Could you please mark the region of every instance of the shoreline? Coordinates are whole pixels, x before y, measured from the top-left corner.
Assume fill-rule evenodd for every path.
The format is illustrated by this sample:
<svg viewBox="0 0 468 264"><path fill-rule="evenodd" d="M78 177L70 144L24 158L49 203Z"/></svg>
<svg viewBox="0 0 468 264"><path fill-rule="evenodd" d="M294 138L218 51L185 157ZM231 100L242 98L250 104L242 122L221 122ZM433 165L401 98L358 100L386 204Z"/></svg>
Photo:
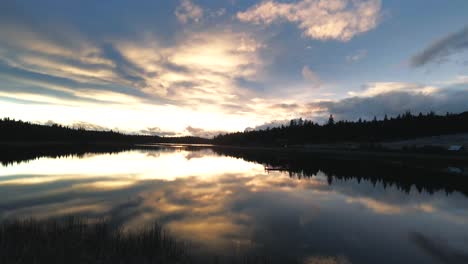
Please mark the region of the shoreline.
<svg viewBox="0 0 468 264"><path fill-rule="evenodd" d="M320 158L350 160L357 160L361 159L372 160L411 160L428 162L429 161L439 161L454 162L468 164L468 152L464 151L451 152L447 151L437 151L427 152L422 150L416 151L410 149L406 150L383 149L368 149L346 148L346 143L323 147L319 145L295 146L286 147L268 146L244 146L224 145L202 144L172 143L142 143L120 142L72 142L54 141L32 142L23 141L21 142L16 141L14 142L0 142L0 148L7 148L7 150L13 151L17 154L23 150L31 154L37 149L40 153L49 149L52 151L72 151L76 150L93 152L94 147L98 152L108 149L112 150L125 149L150 149L158 147L180 147L194 149L204 149L208 148L250 152L250 151L282 154L319 156Z"/></svg>
<svg viewBox="0 0 468 264"><path fill-rule="evenodd" d="M279 147L257 146L243 146L221 145L203 145L155 143L153 144L136 144L136 146L143 147L154 147L158 146L175 147L203 148L224 149L229 149L247 151L271 152L295 154L310 154L315 155L319 154L324 158L337 158L360 159L365 158L378 159L393 158L416 159L432 159L445 160L464 161L468 162L468 153L464 152L446 153L428 153L409 151L385 150L368 150L339 148L316 148L295 146L293 147Z"/></svg>

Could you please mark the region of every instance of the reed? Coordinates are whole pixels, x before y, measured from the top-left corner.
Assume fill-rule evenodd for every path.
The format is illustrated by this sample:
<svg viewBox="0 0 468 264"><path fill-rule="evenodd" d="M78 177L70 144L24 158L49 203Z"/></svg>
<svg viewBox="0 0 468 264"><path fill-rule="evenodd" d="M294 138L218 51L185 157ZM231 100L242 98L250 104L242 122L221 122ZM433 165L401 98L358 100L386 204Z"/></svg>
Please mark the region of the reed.
<svg viewBox="0 0 468 264"><path fill-rule="evenodd" d="M0 263L10 264L61 263L97 263L101 264L136 263L148 264L157 263L188 263L187 256L187 248L185 243L174 238L157 223L131 232L125 232L120 228L113 226L107 221L92 222L88 220L76 217L70 217L59 220L38 220L30 219L24 220L6 221L0 224Z"/></svg>

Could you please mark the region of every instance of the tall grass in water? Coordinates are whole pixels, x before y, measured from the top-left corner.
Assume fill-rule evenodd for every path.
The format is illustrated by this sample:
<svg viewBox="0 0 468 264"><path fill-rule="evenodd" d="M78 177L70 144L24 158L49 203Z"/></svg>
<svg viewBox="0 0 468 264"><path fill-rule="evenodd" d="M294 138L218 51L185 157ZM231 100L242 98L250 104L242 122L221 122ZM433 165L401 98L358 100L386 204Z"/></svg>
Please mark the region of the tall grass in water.
<svg viewBox="0 0 468 264"><path fill-rule="evenodd" d="M32 219L0 222L0 264L151 264L156 263L161 264L184 263L205 264L241 264L304 263L300 259L290 256L286 258L277 256L258 255L253 252L249 254L218 256L193 254L193 245L176 239L167 232L158 223L135 230L126 231L116 227L107 221L92 222L78 217L70 217L62 219L40 220Z"/></svg>
<svg viewBox="0 0 468 264"><path fill-rule="evenodd" d="M22 220L3 222L0 226L0 263L7 264L52 264L57 263L78 264L105 264L110 263L114 264L139 263L143 264L162 263L188 263L186 245L172 237L157 223L142 229L129 232L125 232L119 228L115 228L105 221L93 223L80 218L71 217L64 220Z"/></svg>

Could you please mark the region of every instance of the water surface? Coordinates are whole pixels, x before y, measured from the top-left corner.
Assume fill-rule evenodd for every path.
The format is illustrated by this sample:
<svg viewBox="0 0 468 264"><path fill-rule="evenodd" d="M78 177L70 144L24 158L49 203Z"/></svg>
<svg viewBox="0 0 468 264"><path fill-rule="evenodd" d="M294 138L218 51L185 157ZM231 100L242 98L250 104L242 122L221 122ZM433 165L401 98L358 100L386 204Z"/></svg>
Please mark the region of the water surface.
<svg viewBox="0 0 468 264"><path fill-rule="evenodd" d="M297 173L297 169L275 170L279 167L219 154L207 148L195 151L182 148L158 148L151 150L135 150L109 154L88 154L78 157L42 158L0 167L0 220L30 217L45 218L75 215L97 218L109 218L128 229L137 228L157 220L179 237L192 243L196 252L225 256L251 254L296 258L304 263L319 263L326 260L335 263L468 263L468 198L461 189L403 181L404 185L388 179L411 176L402 175L401 169L369 172L348 169L339 163L313 166L324 169L303 168L302 173ZM340 168L339 175L332 169L333 165Z"/></svg>

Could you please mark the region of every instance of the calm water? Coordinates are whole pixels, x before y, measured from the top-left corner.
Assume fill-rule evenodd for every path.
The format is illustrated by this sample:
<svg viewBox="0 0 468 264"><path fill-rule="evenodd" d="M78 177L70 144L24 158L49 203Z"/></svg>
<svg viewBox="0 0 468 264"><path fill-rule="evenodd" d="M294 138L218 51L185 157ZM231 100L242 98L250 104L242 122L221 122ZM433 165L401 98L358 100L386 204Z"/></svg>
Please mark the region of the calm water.
<svg viewBox="0 0 468 264"><path fill-rule="evenodd" d="M43 158L0 167L0 219L28 217L48 218L73 214L96 218L108 217L130 229L158 220L179 237L192 242L197 251L224 256L252 253L273 256L294 256L306 263L359 263L468 263L468 197L459 190L448 191L443 188L419 188L406 184L406 189L400 184L369 180L370 176L362 177L354 171L340 177L324 170L319 170L306 176L285 171L267 171L264 165L238 158L219 155L210 150L191 151L183 149L156 149L128 151L115 154L88 154L82 157ZM392 171L385 169L385 175L392 175Z"/></svg>

